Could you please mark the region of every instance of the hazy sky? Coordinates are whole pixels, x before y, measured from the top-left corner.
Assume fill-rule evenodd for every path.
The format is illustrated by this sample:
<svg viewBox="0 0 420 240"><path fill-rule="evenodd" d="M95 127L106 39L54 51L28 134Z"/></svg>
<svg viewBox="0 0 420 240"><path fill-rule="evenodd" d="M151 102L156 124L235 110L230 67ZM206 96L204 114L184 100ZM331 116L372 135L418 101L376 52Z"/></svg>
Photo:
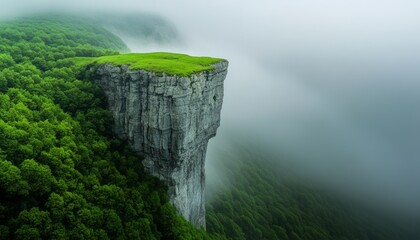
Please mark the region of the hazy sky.
<svg viewBox="0 0 420 240"><path fill-rule="evenodd" d="M249 138L276 151L293 156L293 161L315 179L336 188L347 189L353 193L372 198L390 205L414 207L420 212L420 112L420 66L420 17L418 13L420 2L414 1L361 0L351 1L326 0L322 1L294 0L228 1L224 0L138 1L130 0L108 1L59 1L55 0L27 1L20 0L8 1L2 0L0 15L4 17L40 10L65 9L75 11L94 10L131 11L148 11L161 15L175 24L183 40L182 44L169 46L143 45L129 45L135 51L179 51L197 55L208 55L227 58L230 62L229 74L227 78L221 128L209 149L210 153L209 164L217 154L212 151L222 144L228 144L228 132L233 129L250 134Z"/></svg>

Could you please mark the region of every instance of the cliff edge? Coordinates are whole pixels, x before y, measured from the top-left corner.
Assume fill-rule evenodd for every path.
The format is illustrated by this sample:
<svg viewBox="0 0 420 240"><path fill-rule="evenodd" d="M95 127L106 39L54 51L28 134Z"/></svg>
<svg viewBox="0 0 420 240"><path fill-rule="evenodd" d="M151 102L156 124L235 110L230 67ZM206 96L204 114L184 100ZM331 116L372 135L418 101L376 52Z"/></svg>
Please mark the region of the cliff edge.
<svg viewBox="0 0 420 240"><path fill-rule="evenodd" d="M143 164L149 172L163 180L168 185L168 193L173 204L187 220L197 227L205 227L204 189L205 185L205 159L208 140L216 135L216 131L220 124L220 116L223 99L223 84L227 73L228 61L221 59L206 60L206 64L201 64L201 68L191 70L188 66L180 66L184 69L167 70L168 61L177 61L177 58L164 58L165 66L153 66L158 68L150 70L151 63L146 68L131 62L123 65L124 60L120 56L118 61L106 59L97 61L94 70L95 81L103 88L108 100L109 108L113 114L115 123L113 129L120 138L126 139L134 150L143 154L145 158ZM183 57L194 58L189 56L176 54Z"/></svg>

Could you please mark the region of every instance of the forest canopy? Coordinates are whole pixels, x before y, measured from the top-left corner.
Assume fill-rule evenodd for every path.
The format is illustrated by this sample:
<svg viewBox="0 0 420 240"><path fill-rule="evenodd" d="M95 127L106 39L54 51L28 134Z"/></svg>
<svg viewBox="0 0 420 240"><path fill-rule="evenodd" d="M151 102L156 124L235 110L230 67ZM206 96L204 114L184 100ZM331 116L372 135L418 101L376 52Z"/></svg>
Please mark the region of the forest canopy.
<svg viewBox="0 0 420 240"><path fill-rule="evenodd" d="M39 16L0 23L0 239L199 239L208 238L203 231L197 230L180 216L169 202L165 187L160 181L144 172L140 157L128 149L127 144L115 138L108 128L112 123L112 117L105 108L106 104L102 91L95 85L81 78L79 68L68 58L81 57L94 57L114 55L127 50L126 46L119 38L102 28L79 18L56 16Z"/></svg>

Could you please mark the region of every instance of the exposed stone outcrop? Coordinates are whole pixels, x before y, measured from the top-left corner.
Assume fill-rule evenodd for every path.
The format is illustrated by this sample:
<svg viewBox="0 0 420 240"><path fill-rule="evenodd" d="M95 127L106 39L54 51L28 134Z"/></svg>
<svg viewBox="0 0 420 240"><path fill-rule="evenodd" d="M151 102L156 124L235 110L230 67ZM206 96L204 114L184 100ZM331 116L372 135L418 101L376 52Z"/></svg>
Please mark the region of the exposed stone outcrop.
<svg viewBox="0 0 420 240"><path fill-rule="evenodd" d="M95 80L104 90L108 99L109 107L113 114L115 122L114 131L120 137L127 140L133 149L143 154L145 159L143 164L147 170L167 183L171 200L184 217L197 227L205 226L204 190L205 184L205 159L208 140L216 135L216 131L220 124L220 115L223 98L223 83L226 76L228 63L224 60L213 65L214 70L200 72L188 77L174 76L142 70L130 70L129 65L117 66L110 64L105 64L94 70Z"/></svg>

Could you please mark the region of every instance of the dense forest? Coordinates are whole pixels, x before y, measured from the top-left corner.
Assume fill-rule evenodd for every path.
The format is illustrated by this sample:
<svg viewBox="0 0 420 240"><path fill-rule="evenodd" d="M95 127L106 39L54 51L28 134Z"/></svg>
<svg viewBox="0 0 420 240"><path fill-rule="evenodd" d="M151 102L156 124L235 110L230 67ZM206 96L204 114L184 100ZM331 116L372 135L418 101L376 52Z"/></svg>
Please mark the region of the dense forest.
<svg viewBox="0 0 420 240"><path fill-rule="evenodd" d="M406 233L393 223L376 223L378 218L370 219L369 214L355 213L352 208L329 196L295 181L279 181L278 175L259 156L246 149L226 161L219 161L227 176L224 188L209 189L209 203L207 207L207 233L203 230L197 230L180 216L169 202L165 186L157 179L144 172L141 162L141 157L132 152L125 143L117 139L110 131L112 116L106 109L106 100L99 87L85 79L82 70L71 60L77 57L99 57L128 51L126 45L117 37L90 20L66 16L37 16L6 21L0 24L0 239L291 239L408 239Z"/></svg>
<svg viewBox="0 0 420 240"><path fill-rule="evenodd" d="M195 229L178 214L168 200L165 187L161 182L143 172L140 157L131 152L124 143L116 139L109 130L112 120L110 113L105 110L105 99L99 88L88 81L79 80L80 71L69 58L76 57L89 57L116 54L127 49L122 41L107 31L80 19L56 16L24 18L2 23L0 27L0 209L0 239L201 239L205 237L204 232Z"/></svg>

